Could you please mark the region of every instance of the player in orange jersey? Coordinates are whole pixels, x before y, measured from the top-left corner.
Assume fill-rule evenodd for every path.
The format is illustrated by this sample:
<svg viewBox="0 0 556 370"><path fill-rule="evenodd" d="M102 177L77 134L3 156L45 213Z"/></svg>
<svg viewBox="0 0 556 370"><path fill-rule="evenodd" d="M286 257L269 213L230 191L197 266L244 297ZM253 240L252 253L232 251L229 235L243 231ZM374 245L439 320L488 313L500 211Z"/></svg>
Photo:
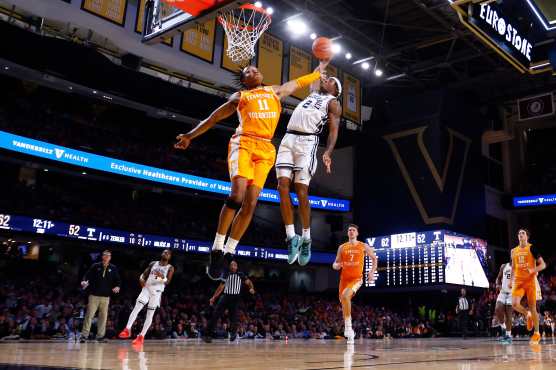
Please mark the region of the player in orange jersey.
<svg viewBox="0 0 556 370"><path fill-rule="evenodd" d="M251 221L257 202L259 194L265 183L268 174L274 164L276 151L271 141L279 121L281 110L281 100L298 90L319 80L329 61L321 61L317 71L279 86L263 86L263 76L255 66L247 66L241 70L239 80L244 89L231 95L227 102L218 108L207 118L186 134L179 135L175 148L184 150L188 148L192 140L203 134L217 123L237 112L239 123L235 133L230 140L228 150L228 164L232 187L231 192L220 213L219 222L210 257L207 273L213 279L219 279L223 272L226 260L232 260L238 243ZM231 232L225 244L224 242L231 225Z"/></svg>
<svg viewBox="0 0 556 370"><path fill-rule="evenodd" d="M512 269L510 285L512 292L512 305L514 310L524 315L527 319L527 326L528 330L535 329L530 341L531 344L538 344L541 338L539 330L539 318L536 305L537 297L537 293L536 278L538 273L547 267L542 257L538 252L529 242L530 232L525 229L519 229L518 232L519 245L512 249L511 253ZM524 308L519 301L526 295L529 309Z"/></svg>
<svg viewBox="0 0 556 370"><path fill-rule="evenodd" d="M372 267L366 276L369 283L374 281L377 268L377 258L372 247L364 243L357 240L358 234L358 225L349 224L347 233L349 241L343 244L338 248L337 257L333 264L335 270L341 270L339 289L339 296L342 308L345 324L344 336L348 338L348 343L353 343L355 334L352 328L351 313L351 300L363 283L364 257L367 256L372 260Z"/></svg>

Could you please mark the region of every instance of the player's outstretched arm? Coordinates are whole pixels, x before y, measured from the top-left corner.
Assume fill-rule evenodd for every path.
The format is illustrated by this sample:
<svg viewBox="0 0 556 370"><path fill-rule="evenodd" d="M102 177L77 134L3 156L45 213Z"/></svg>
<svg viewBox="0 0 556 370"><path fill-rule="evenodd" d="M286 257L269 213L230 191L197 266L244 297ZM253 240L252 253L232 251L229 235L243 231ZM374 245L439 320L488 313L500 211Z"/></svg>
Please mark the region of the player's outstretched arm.
<svg viewBox="0 0 556 370"><path fill-rule="evenodd" d="M547 267L545 262L542 256L539 256L536 260L536 266L534 270L535 270L535 273L541 272L542 271Z"/></svg>
<svg viewBox="0 0 556 370"><path fill-rule="evenodd" d="M202 121L194 128L187 133L178 135L177 138L178 142L173 146L177 149L185 150L190 144L193 139L203 134L219 122L231 116L236 111L241 95L238 91L230 96L227 102L222 105L214 111L211 114L208 118Z"/></svg>
<svg viewBox="0 0 556 370"><path fill-rule="evenodd" d="M318 70L310 74L302 76L294 80L286 82L282 85L273 86L273 89L280 99L282 99L293 94L297 90L309 86L314 82L319 80L321 78L321 74L325 69L329 62L329 60L324 61L320 61L319 65Z"/></svg>
<svg viewBox="0 0 556 370"><path fill-rule="evenodd" d="M500 267L499 272L496 279L496 288L499 289L501 288L503 273L504 268L505 264L502 264Z"/></svg>
<svg viewBox="0 0 556 370"><path fill-rule="evenodd" d="M328 121L329 131L326 148L324 153L322 157L325 168L327 173L330 174L332 161L331 156L333 150L336 144L339 128L340 118L342 110L341 106L338 100L335 99L330 102L328 106Z"/></svg>
<svg viewBox="0 0 556 370"><path fill-rule="evenodd" d="M342 268L341 257L341 250L342 246L341 245L338 249L337 253L336 258L332 266L334 270L339 270Z"/></svg>

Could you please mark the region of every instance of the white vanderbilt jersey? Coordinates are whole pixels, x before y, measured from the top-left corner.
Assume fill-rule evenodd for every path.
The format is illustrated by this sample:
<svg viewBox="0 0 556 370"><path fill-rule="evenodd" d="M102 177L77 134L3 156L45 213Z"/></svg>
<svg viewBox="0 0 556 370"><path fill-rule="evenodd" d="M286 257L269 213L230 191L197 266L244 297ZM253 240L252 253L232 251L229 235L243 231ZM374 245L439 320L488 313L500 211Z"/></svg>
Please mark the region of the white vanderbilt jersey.
<svg viewBox="0 0 556 370"><path fill-rule="evenodd" d="M299 103L293 112L286 129L290 131L295 131L308 134L320 134L327 121L328 113L328 104L337 97L328 94L324 95L313 91L306 99Z"/></svg>
<svg viewBox="0 0 556 370"><path fill-rule="evenodd" d="M153 265L150 272L146 282L146 286L152 289L154 288L157 292L163 292L166 285L156 278L155 272L161 273L167 279L168 272L171 266L170 264L163 265L165 266L160 265L157 260Z"/></svg>
<svg viewBox="0 0 556 370"><path fill-rule="evenodd" d="M508 263L504 264L502 280L501 292L506 293L511 293L511 289L510 289L509 285L511 278L512 266Z"/></svg>

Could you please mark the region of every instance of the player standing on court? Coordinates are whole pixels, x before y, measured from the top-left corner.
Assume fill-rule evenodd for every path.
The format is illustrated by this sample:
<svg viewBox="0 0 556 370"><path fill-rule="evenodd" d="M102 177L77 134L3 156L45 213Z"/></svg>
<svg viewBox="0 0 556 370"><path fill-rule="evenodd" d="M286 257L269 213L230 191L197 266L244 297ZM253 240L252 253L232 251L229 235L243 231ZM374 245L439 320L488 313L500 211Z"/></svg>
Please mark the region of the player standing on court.
<svg viewBox="0 0 556 370"><path fill-rule="evenodd" d="M281 110L281 100L298 90L319 80L329 61L320 61L319 70L279 86L263 86L263 76L255 66L247 66L241 70L239 80L244 89L231 95L227 102L218 108L207 118L186 134L179 135L175 148L184 150L188 148L192 140L203 134L217 123L231 116L236 111L238 115L239 124L229 143L228 150L228 164L232 190L221 211L207 271L210 278L219 279L224 268L224 261L233 259L237 245L250 224L257 202L259 194L265 183L267 176L275 161L276 151L271 141L279 121ZM231 226L231 232L225 244L225 238ZM224 258L225 253L228 257Z"/></svg>
<svg viewBox="0 0 556 370"><path fill-rule="evenodd" d="M341 271L339 289L339 298L342 306L342 310L345 323L344 336L348 338L348 343L353 343L355 334L352 328L351 313L351 300L363 283L364 257L367 256L372 260L372 267L367 276L367 281L370 283L374 281L377 268L377 258L373 248L367 244L357 240L358 234L358 226L353 224L349 224L347 233L349 241L341 245L338 249L336 259L333 264L333 269Z"/></svg>
<svg viewBox="0 0 556 370"><path fill-rule="evenodd" d="M327 122L329 131L326 148L322 157L327 173L331 173L331 155L336 143L341 112L341 106L338 99L342 91L340 81L334 77L327 78L323 73L320 80L311 85L311 94L296 107L289 121L286 133L281 142L278 152L276 164L276 171L280 196L280 208L286 231L286 239L288 247L288 263L292 264L298 259L299 264L303 266L309 262L311 257L310 206L308 195L309 183L317 168L317 152L319 141L319 136ZM302 233L301 237L295 233L293 208L290 197L290 187L293 178L299 203L299 210L302 226Z"/></svg>
<svg viewBox="0 0 556 370"><path fill-rule="evenodd" d="M534 333L531 338L530 344L538 344L541 338L539 328L539 317L536 306L537 294L536 278L538 273L547 267L542 257L538 252L529 242L530 232L525 229L519 229L518 233L519 245L512 249L511 255L512 267L512 277L510 282L512 290L512 305L514 310L524 315L527 319L527 330L532 330L534 325ZM529 309L524 308L519 301L526 295Z"/></svg>
<svg viewBox="0 0 556 370"><path fill-rule="evenodd" d="M125 329L119 334L119 338L126 339L131 336L131 329L140 311L147 305L147 311L146 316L141 333L137 337L133 342L134 345L142 345L144 341L144 337L149 329L153 319L155 311L160 305L161 297L166 286L170 284L174 273L174 267L169 264L171 253L170 249L165 249L162 253L160 261L152 261L142 274L140 275L139 280L142 289L136 301L135 306L130 315Z"/></svg>
<svg viewBox="0 0 556 370"><path fill-rule="evenodd" d="M512 338L511 332L512 328L512 317L513 313L512 304L512 294L510 286L512 271L511 263L505 263L500 266L499 273L496 279L496 286L499 292L496 302L495 311L496 316L500 325L505 324L505 334L501 339L502 343L512 344Z"/></svg>

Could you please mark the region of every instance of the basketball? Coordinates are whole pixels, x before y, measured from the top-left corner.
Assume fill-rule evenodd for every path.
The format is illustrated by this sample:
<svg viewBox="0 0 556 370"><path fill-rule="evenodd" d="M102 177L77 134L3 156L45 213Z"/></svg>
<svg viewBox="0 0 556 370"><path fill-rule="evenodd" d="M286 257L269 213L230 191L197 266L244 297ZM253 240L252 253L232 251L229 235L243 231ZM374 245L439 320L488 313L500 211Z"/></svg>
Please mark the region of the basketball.
<svg viewBox="0 0 556 370"><path fill-rule="evenodd" d="M332 42L329 38L323 37L319 37L314 40L312 47L312 51L314 55L317 59L322 60L330 59L332 55Z"/></svg>

